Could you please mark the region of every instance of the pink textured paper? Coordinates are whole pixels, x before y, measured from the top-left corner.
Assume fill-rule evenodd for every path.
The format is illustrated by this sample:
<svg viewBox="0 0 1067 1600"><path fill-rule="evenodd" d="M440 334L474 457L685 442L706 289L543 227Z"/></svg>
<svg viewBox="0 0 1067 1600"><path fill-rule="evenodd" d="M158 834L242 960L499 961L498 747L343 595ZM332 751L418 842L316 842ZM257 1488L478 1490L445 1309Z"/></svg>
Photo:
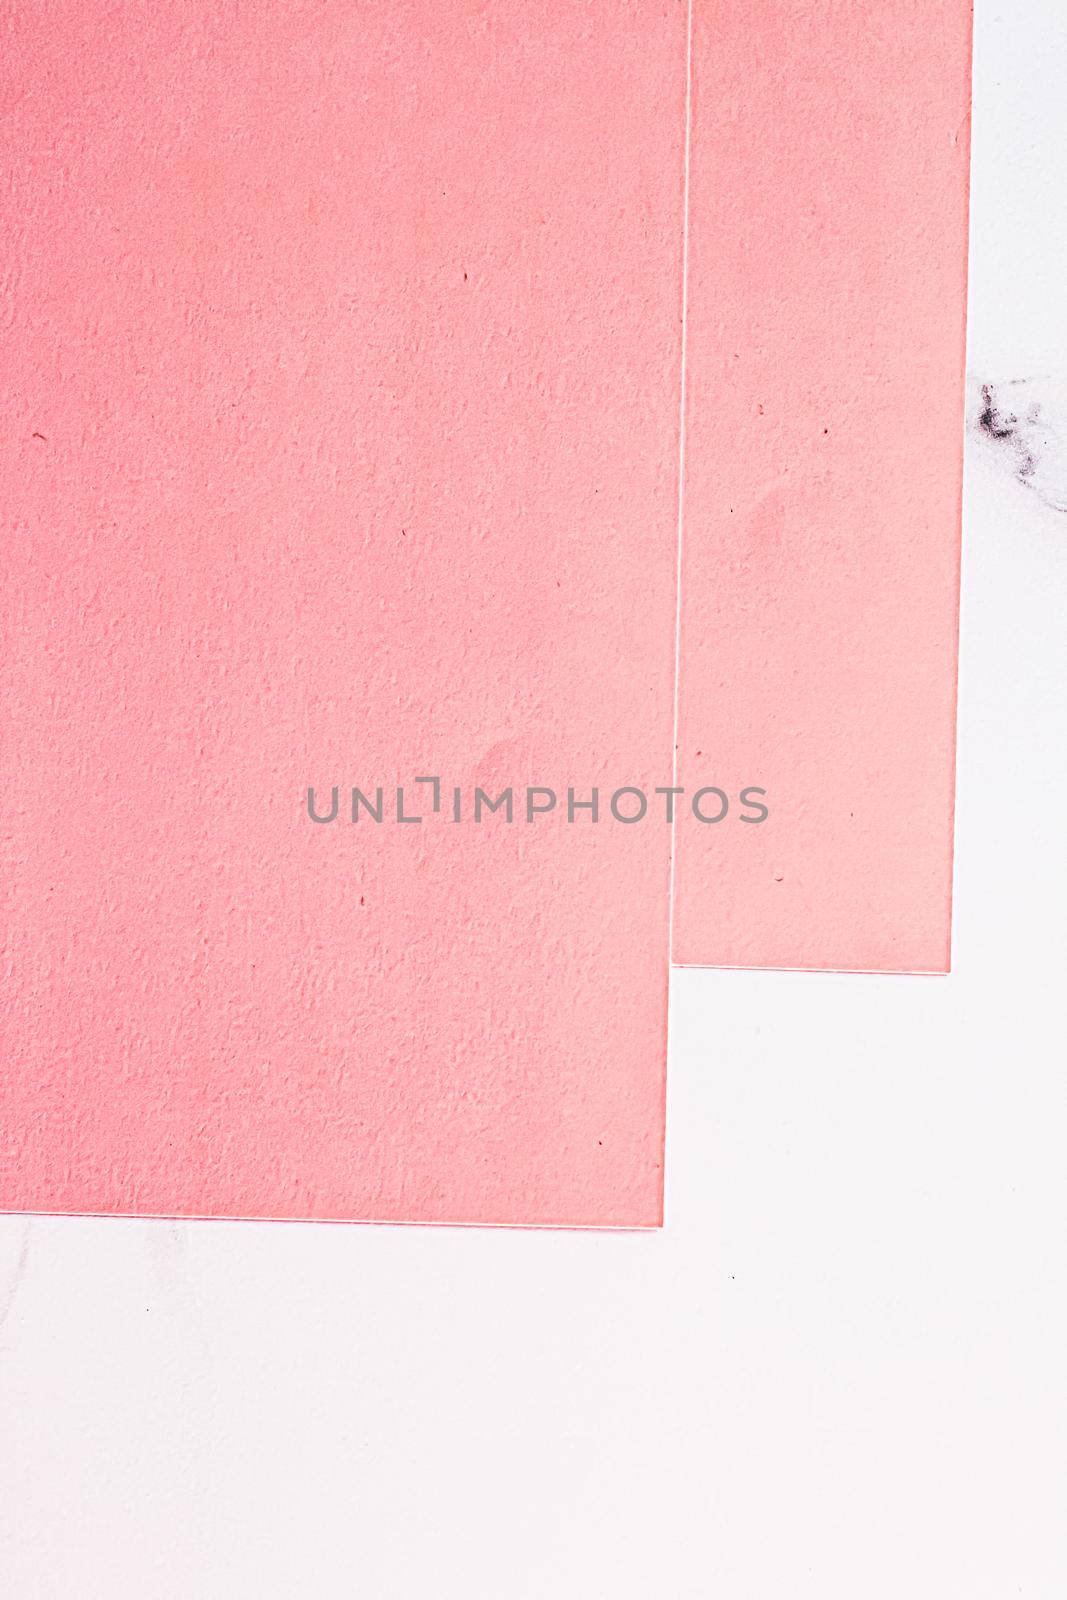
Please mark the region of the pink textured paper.
<svg viewBox="0 0 1067 1600"><path fill-rule="evenodd" d="M2 493L5 549L3 826L6 969L0 1099L0 1205L8 1209L608 1225L657 1224L661 1216L668 828L348 823L345 785L390 786L429 773L465 787L664 782L671 742L686 20L682 3L635 7L618 0L461 3L66 4L8 7L3 92L7 216ZM307 786L342 786L341 820L316 827L304 812Z"/></svg>
<svg viewBox="0 0 1067 1600"><path fill-rule="evenodd" d="M689 222L687 431L678 782L767 788L770 817L761 824L679 827L673 958L692 964L945 971L949 955L965 295L970 5L956 0L695 0Z"/></svg>

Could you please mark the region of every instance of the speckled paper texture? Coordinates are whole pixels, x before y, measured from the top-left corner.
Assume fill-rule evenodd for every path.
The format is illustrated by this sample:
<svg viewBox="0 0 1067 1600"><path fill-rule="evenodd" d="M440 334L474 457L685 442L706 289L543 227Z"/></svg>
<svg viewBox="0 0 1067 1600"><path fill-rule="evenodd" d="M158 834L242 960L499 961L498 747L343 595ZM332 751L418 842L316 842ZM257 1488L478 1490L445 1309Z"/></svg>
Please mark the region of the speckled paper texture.
<svg viewBox="0 0 1067 1600"><path fill-rule="evenodd" d="M2 497L5 545L2 774L5 980L0 1107L0 1205L6 1209L612 1226L657 1225L661 1216L670 829L450 821L444 806L417 825L349 819L351 785L428 812L426 774L471 791L665 782L671 766L686 45L685 7L590 0L515 5L439 4L83 5L7 8L2 133L7 174ZM306 788L342 794L338 821L317 826L306 811Z"/></svg>
<svg viewBox="0 0 1067 1600"><path fill-rule="evenodd" d="M770 815L762 827L708 826L679 828L673 959L692 964L941 972L949 962L963 397L971 5L966 0L694 0L687 343L687 421L678 783L764 786Z"/></svg>

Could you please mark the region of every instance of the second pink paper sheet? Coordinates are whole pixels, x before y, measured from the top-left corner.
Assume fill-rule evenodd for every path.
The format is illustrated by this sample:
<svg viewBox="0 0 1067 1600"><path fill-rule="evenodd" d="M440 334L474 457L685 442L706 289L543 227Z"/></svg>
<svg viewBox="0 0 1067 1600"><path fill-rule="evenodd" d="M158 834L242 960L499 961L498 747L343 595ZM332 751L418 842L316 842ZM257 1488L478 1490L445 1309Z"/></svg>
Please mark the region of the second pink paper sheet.
<svg viewBox="0 0 1067 1600"><path fill-rule="evenodd" d="M687 357L688 374L678 782L766 788L769 819L760 827L687 825L678 829L673 959L683 964L943 972L949 960L966 259L970 28L969 0L693 0Z"/></svg>

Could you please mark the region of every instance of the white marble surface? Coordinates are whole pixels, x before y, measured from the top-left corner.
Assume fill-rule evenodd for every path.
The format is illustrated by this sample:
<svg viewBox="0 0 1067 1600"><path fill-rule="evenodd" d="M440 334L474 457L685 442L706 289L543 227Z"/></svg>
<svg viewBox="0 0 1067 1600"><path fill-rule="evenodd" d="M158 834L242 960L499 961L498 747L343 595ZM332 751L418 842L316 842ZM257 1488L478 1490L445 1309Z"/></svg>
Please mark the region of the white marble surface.
<svg viewBox="0 0 1067 1600"><path fill-rule="evenodd" d="M673 979L668 1229L663 1237L0 1218L0 1594L7 1600L306 1600L645 1600L999 1600L1067 1595L1067 1092L1064 1069L1067 550L1067 381L1067 9L1060 0L978 0L970 360L973 396L967 479L955 973L947 981L686 971ZM980 426L985 384L1018 426L999 438Z"/></svg>

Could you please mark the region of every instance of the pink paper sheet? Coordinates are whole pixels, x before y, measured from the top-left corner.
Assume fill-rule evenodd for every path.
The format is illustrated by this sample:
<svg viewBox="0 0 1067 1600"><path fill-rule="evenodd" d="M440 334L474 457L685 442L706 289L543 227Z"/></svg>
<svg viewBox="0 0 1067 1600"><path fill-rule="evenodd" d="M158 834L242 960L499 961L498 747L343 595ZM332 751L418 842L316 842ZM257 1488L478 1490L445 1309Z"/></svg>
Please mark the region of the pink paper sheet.
<svg viewBox="0 0 1067 1600"><path fill-rule="evenodd" d="M671 769L686 18L682 2L639 8L612 0L470 3L88 5L11 7L3 71L9 226L3 289L8 340L2 491L6 551L3 788L5 989L0 1097L0 1204L4 1209L553 1224L656 1225L661 1219L669 829L570 825L562 818L449 824L450 788L552 787L663 783ZM350 787L383 788L388 815L402 784L420 825L347 821ZM309 784L323 807L340 786L339 820L317 826L304 807ZM442 812L431 812L424 775L442 778Z"/></svg>
<svg viewBox="0 0 1067 1600"><path fill-rule="evenodd" d="M688 788L763 786L770 815L759 827L737 824L737 807L722 824L679 826L673 956L681 964L945 971L949 963L969 110L970 5L960 0L694 0L689 218L686 453L678 781Z"/></svg>

